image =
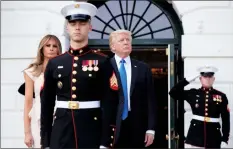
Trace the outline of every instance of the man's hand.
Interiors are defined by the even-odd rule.
[[[147,147],[151,145],[153,143],[154,139],[154,134],[148,133],[146,133],[145,137],[145,141],[144,142],[146,143],[145,147]]]
[[[222,142],[221,143],[221,148],[227,148],[228,145],[226,144],[228,143]]]
[[[195,81],[199,76],[200,78],[200,74],[194,77],[190,77],[192,78],[188,77],[186,79],[189,83]]]

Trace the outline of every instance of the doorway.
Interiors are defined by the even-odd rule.
[[[181,57],[181,35],[183,35],[183,31],[182,24],[171,3],[166,2],[168,1],[146,0],[104,0],[100,1],[89,1],[98,8],[98,14],[92,19],[93,27],[92,31],[89,35],[89,44],[92,48],[96,49],[100,48],[105,54],[112,56],[111,52],[109,51],[109,36],[111,32],[120,29],[125,29],[132,32],[132,44],[133,48],[132,57],[136,59],[141,60],[149,64],[152,68],[156,91],[163,90],[167,92],[165,96],[161,91],[156,94],[157,98],[165,98],[168,100],[159,100],[159,119],[155,141],[154,148],[184,148],[184,138],[182,135],[178,136],[178,134],[184,134],[183,126],[183,102],[181,101],[177,105],[168,95],[168,90],[179,80],[183,77],[183,61]],[[156,55],[163,51],[166,56],[165,70],[160,68],[165,63],[157,62],[163,57]],[[167,71],[167,75],[160,75],[163,71]],[[172,45],[170,49],[168,45]],[[170,50],[164,50],[169,48]]]
[[[168,148],[168,140],[166,137],[168,133],[169,129],[168,112],[169,111],[168,107],[168,57],[166,48],[161,48],[133,47],[133,51],[130,55],[131,58],[144,62],[150,66],[152,72],[154,85],[155,97],[157,106],[156,117],[155,116],[156,122],[155,138],[154,143],[148,148]],[[101,48],[100,51],[110,57],[114,56],[114,55],[109,49]]]

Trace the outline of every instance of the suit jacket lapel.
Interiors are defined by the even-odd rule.
[[[133,92],[133,88],[134,89],[137,76],[138,71],[137,73],[138,70],[136,69],[138,69],[136,63],[135,65],[135,61],[131,59],[131,70],[132,68],[131,77],[131,81],[130,96],[131,96]]]

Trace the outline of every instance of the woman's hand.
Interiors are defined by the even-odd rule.
[[[32,132],[27,132],[26,134],[25,132],[25,137],[24,142],[28,148],[34,147],[33,146],[34,142],[33,137],[31,133]]]

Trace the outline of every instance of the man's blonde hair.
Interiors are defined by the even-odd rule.
[[[116,39],[118,34],[125,33],[129,35],[130,37],[131,42],[132,40],[132,35],[131,31],[126,30],[122,29],[118,29],[120,30],[113,31],[110,35],[109,40],[110,49],[111,48],[113,43],[114,43]]]

